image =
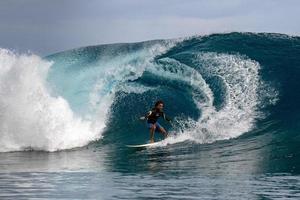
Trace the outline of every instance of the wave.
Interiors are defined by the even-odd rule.
[[[52,151],[77,147],[86,145],[91,141],[100,138],[99,126],[96,126],[90,121],[83,119],[72,111],[67,101],[60,96],[53,96],[47,85],[46,78],[47,78],[49,69],[52,64],[34,55],[18,55],[8,50],[0,49],[0,107],[0,152],[26,150],[43,150]]]
[[[140,143],[148,140],[147,130],[144,124],[137,119],[152,107],[152,103],[161,98],[165,101],[167,114],[174,118],[173,124],[163,124],[173,135],[165,143],[176,143],[188,140],[198,143],[209,143],[219,140],[234,138],[259,128],[261,121],[281,120],[283,124],[288,117],[282,118],[283,108],[298,98],[285,102],[286,97],[291,94],[289,87],[297,85],[292,77],[288,84],[283,79],[291,73],[282,69],[282,67],[288,65],[294,74],[299,74],[296,67],[300,60],[296,55],[299,51],[299,38],[276,34],[230,33],[193,37],[182,40],[159,40],[127,44],[114,44],[85,47],[59,53],[42,58],[32,55],[18,55],[3,49],[0,54],[1,76],[1,151],[23,150],[28,149],[52,151],[83,146],[102,137],[105,142],[119,144]],[[297,108],[288,113],[292,115]]]

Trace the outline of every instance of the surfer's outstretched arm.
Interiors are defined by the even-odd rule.
[[[150,115],[151,115],[152,111],[150,111],[146,113],[145,116],[140,117],[140,120],[147,120]]]

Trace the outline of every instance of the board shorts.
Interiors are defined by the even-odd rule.
[[[157,122],[153,124],[154,123],[147,122],[147,127],[150,129],[154,124],[158,130],[159,129],[163,127]]]

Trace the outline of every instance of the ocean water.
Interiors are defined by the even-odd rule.
[[[264,33],[228,33],[169,40],[159,40],[136,43],[111,44],[85,47],[53,54],[43,58],[30,54],[20,54],[4,49],[0,50],[0,199],[238,199],[300,199],[300,105],[300,37],[280,34]],[[139,117],[149,110],[157,99],[162,99],[165,103],[165,111],[174,121],[170,123],[159,121],[172,135],[161,144],[152,148],[142,149],[127,148],[125,144],[141,144],[149,141],[149,134],[144,122],[140,121]],[[162,140],[160,133],[155,133],[156,140]]]

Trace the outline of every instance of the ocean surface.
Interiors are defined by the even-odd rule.
[[[43,58],[36,55],[16,53],[10,50],[0,49],[0,199],[166,199],[300,199],[300,37],[269,33],[239,33],[235,32],[168,40],[158,40],[135,43],[112,44],[84,47],[57,53]],[[172,123],[159,121],[169,132],[171,136],[155,147],[144,149],[127,148],[126,144],[141,144],[149,142],[149,133],[144,122],[139,120],[153,105],[159,99],[165,101],[165,113],[173,119]],[[163,138],[157,132],[155,135],[157,142]]]

